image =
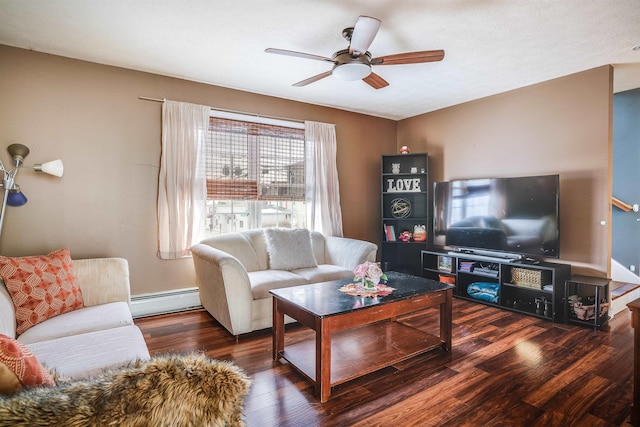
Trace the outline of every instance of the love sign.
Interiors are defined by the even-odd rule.
[[[387,180],[387,192],[421,192],[420,178],[407,178],[403,179],[401,178],[395,179],[391,178]]]

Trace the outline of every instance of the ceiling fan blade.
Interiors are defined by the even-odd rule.
[[[363,54],[367,52],[381,25],[381,21],[375,18],[366,16],[360,16],[354,27],[351,38],[349,50],[350,54],[358,53],[359,54]]]
[[[310,54],[293,51],[281,49],[272,48],[268,48],[264,50],[267,53],[271,53],[283,55],[303,58],[317,60],[321,60],[330,62],[335,63],[333,59],[317,55]]]
[[[444,50],[433,50],[427,51],[410,52],[385,56],[373,58],[371,61],[371,65],[386,65],[409,64],[441,61],[444,57]]]
[[[314,82],[315,82],[329,76],[332,74],[332,71],[328,71],[317,75],[293,84],[294,87],[302,87]]]
[[[375,73],[371,73],[370,75],[362,79],[364,82],[368,84],[375,89],[380,89],[385,87],[389,85],[389,83],[381,77]]]

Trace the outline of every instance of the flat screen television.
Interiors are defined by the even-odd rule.
[[[433,245],[437,247],[460,250],[497,252],[496,256],[511,254],[526,258],[559,258],[559,175],[554,175],[538,176],[456,180],[444,182],[436,182],[434,186]]]

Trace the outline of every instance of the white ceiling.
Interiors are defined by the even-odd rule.
[[[640,50],[632,50],[640,41],[640,0],[402,0],[394,1],[348,0],[0,0],[0,44],[191,80],[393,119],[401,119],[608,64],[615,66],[615,92],[640,87]],[[346,82],[330,77],[301,88],[291,87],[293,83],[330,69],[331,63],[265,53],[263,49],[271,47],[327,56],[348,46],[340,34],[344,28],[354,25],[360,14],[381,19],[382,25],[370,48],[373,57],[422,50],[444,49],[446,53],[443,62],[373,67],[391,85],[377,91],[360,81]],[[164,98],[164,93],[140,93],[145,96]]]

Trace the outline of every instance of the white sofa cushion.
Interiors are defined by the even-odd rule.
[[[269,259],[269,265],[272,270],[283,270],[290,271],[303,268],[317,267],[317,263],[312,249],[309,231],[305,229],[288,229],[268,228],[263,230]]]
[[[307,280],[301,276],[291,272],[280,270],[265,270],[250,272],[248,274],[252,291],[252,295],[254,300],[266,298],[270,297],[269,290],[307,284]]]
[[[114,302],[80,309],[71,312],[62,314],[51,318],[46,321],[33,326],[19,336],[18,340],[23,343],[26,344],[55,339],[67,336],[80,334],[113,328],[118,328],[124,326],[133,325],[133,320],[127,302]]]
[[[54,368],[59,374],[74,378],[85,378],[96,374],[105,369],[123,365],[137,359],[145,360],[150,357],[142,334],[137,326],[123,326],[125,327],[114,328],[34,343],[26,344],[36,357],[43,365]]]
[[[323,264],[315,268],[309,268],[294,270],[292,272],[305,278],[309,283],[318,283],[328,281],[350,278],[354,278],[354,274],[352,270],[337,265]]]

